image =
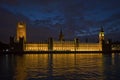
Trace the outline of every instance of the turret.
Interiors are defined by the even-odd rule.
[[[51,51],[53,50],[53,38],[51,36],[48,41],[48,50]]]
[[[79,39],[77,38],[75,38],[74,42],[75,40],[75,51],[77,51],[79,46]]]
[[[64,36],[62,32],[62,30],[60,30],[59,39],[61,41],[63,41],[64,37]]]

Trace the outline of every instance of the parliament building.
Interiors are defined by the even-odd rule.
[[[98,35],[99,35],[99,40],[97,43],[83,42],[79,42],[81,41],[77,38],[73,39],[72,41],[70,40],[71,41],[67,40],[68,41],[64,40],[64,36],[61,29],[61,32],[60,30],[59,36],[59,40],[54,40],[53,38],[49,38],[48,40],[44,42],[43,40],[41,43],[41,41],[37,43],[35,42],[28,43],[27,41],[26,34],[26,23],[22,22],[18,22],[17,27],[16,36],[13,40],[13,37],[10,38],[10,42],[11,48],[13,45],[13,48],[16,48],[16,50],[22,50],[27,52],[28,51],[103,51],[104,47],[103,49],[104,45],[103,46],[104,41],[104,31],[102,27],[101,29]],[[104,42],[107,44],[110,44],[106,42]],[[14,45],[13,44],[14,42]]]

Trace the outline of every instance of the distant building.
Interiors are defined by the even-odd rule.
[[[99,33],[99,41],[97,43],[83,42],[85,43],[81,42],[80,41],[78,38],[73,39],[72,41],[68,40],[66,40],[68,41],[64,40],[64,35],[61,29],[59,35],[59,40],[55,40],[52,38],[50,38],[46,41],[41,41],[37,43],[35,42],[28,43],[27,41],[26,34],[26,24],[23,22],[19,22],[17,26],[17,30],[16,39],[12,38],[10,38],[10,44],[12,49],[14,49],[14,51],[111,51],[111,45],[109,41],[105,41],[104,39],[105,35],[104,37],[104,31],[102,27]]]

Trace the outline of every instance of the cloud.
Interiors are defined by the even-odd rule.
[[[99,29],[100,28],[99,26],[103,25],[105,30],[106,34],[115,33],[116,31],[114,30],[117,30],[117,33],[120,33],[120,27],[119,29],[120,23],[120,14],[119,16],[120,10],[120,4],[119,6],[120,1],[118,0],[76,0],[34,0],[1,0],[0,2],[0,6],[2,10],[0,10],[0,12],[3,12],[1,18],[3,19],[0,23],[3,26],[16,26],[12,24],[16,24],[18,19],[26,21],[28,30],[30,27],[31,31],[30,29],[31,33],[33,30],[32,36],[36,39],[39,35],[39,38],[42,37],[48,36],[47,32],[53,36],[56,37],[54,36],[58,37],[58,36],[60,28],[61,26],[67,38],[79,36],[94,35],[98,35]],[[40,37],[39,34],[38,36],[36,32],[41,32]],[[4,17],[2,17],[2,16],[6,16]],[[34,29],[33,28],[35,28],[35,32]],[[11,28],[6,28],[9,29]],[[11,19],[12,17],[12,21]],[[7,21],[7,25],[6,23]]]

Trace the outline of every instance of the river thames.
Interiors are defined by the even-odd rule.
[[[100,53],[92,53],[94,54],[88,53],[82,54],[78,53],[80,54],[27,54],[19,55],[9,54],[0,55],[0,80],[119,80],[120,72],[120,55],[118,54],[107,55],[103,55]]]

